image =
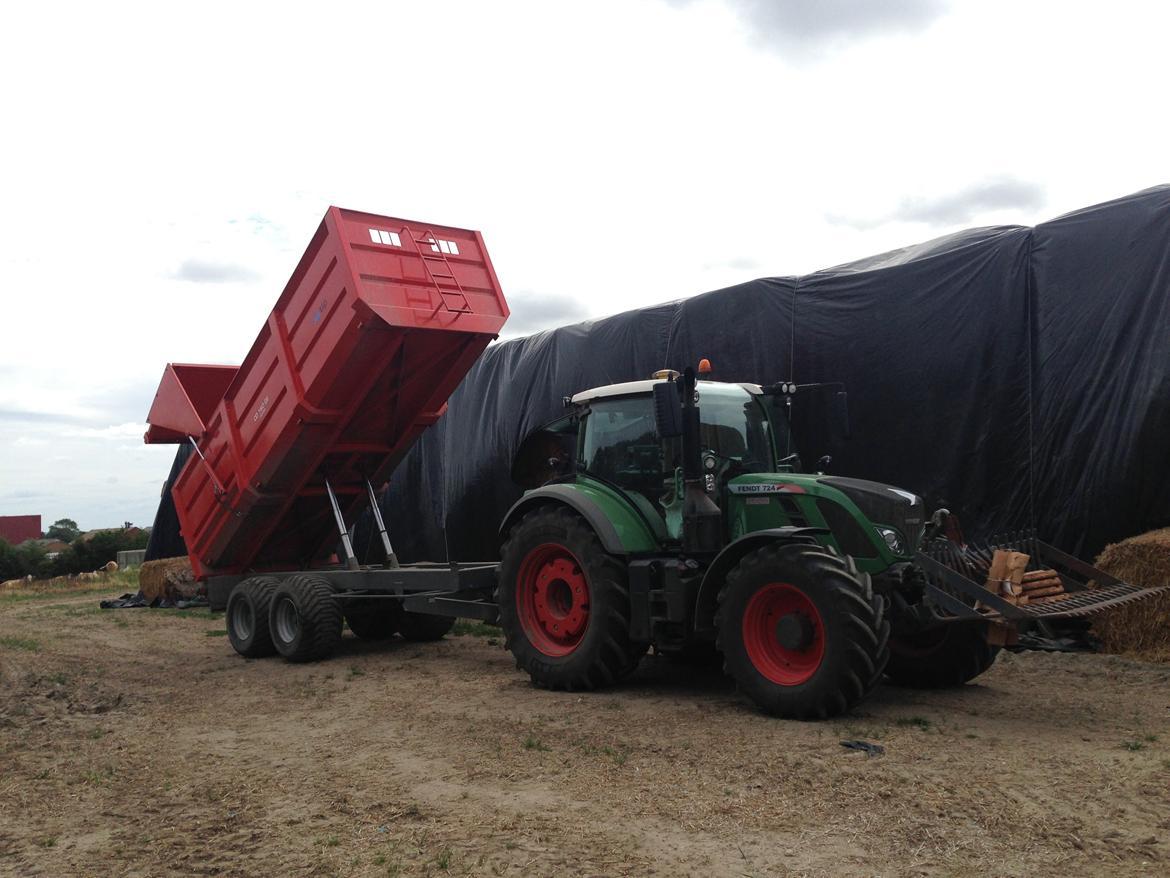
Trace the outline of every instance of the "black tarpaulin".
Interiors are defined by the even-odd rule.
[[[512,457],[527,432],[562,412],[561,398],[593,386],[643,378],[659,367],[680,368],[709,357],[720,381],[844,381],[848,389],[853,438],[832,448],[814,426],[797,438],[806,465],[831,452],[835,473],[882,481],[914,491],[959,513],[971,535],[1034,525],[1042,538],[1081,555],[1093,555],[1107,542],[1170,522],[1170,187],[1159,187],[1065,216],[1032,229],[1019,227],[974,229],[803,277],[765,279],[491,346],[453,394],[447,414],[422,436],[395,474],[384,504],[394,546],[404,560],[477,560],[497,557],[497,524],[521,491],[508,479]],[[181,543],[161,546],[172,532],[156,523],[149,558],[182,553]],[[358,551],[373,545],[368,531],[358,530]],[[167,497],[158,514],[174,516]]]

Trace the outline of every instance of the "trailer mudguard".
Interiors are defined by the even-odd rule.
[[[631,508],[629,503],[612,492],[595,483],[547,485],[527,493],[508,510],[499,529],[501,541],[514,524],[527,512],[540,505],[557,504],[568,506],[583,517],[590,525],[608,553],[622,555],[640,552],[652,552],[657,550],[658,542],[645,521]]]
[[[697,631],[713,628],[719,592],[728,573],[749,553],[771,542],[800,542],[817,544],[817,536],[831,533],[828,529],[816,527],[782,527],[756,531],[743,536],[724,547],[705,572],[696,599],[694,622]]]

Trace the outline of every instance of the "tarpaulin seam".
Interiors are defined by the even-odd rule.
[[[1036,527],[1035,506],[1035,471],[1034,384],[1035,376],[1034,359],[1038,342],[1034,321],[1035,299],[1035,288],[1032,257],[1035,238],[1035,229],[1030,229],[1027,235],[1027,244],[1025,282],[1028,372],[1027,382],[1028,424],[1028,527],[1034,531]]]
[[[793,383],[796,379],[795,370],[796,321],[797,294],[802,278],[798,277],[794,279],[792,290],[790,324],[791,324],[790,337],[789,362],[789,370],[788,380]]]

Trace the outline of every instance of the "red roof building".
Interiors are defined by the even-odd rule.
[[[27,540],[41,538],[41,515],[22,515],[20,516],[0,516],[0,538],[12,545],[17,545]]]

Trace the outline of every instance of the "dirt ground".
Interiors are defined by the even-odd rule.
[[[229,649],[222,618],[206,611],[98,610],[95,594],[0,598],[0,875],[322,875],[697,876],[866,875],[1170,875],[1170,667],[1095,655],[1005,654],[987,675],[960,691],[930,694],[884,686],[853,716],[820,724],[779,721],[757,714],[719,674],[685,669],[652,657],[619,689],[584,696],[534,690],[483,625],[435,644],[364,645],[347,633],[341,654],[326,663],[293,666],[276,659],[244,661]],[[872,758],[838,743],[855,737],[883,744],[886,755]]]

